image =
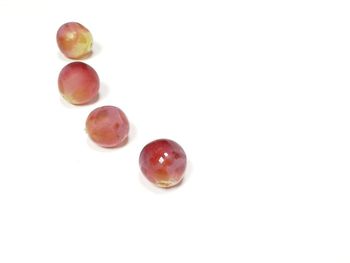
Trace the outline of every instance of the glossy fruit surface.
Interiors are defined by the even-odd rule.
[[[73,104],[79,105],[86,104],[95,100],[98,94],[99,88],[100,83],[98,75],[94,69],[90,66],[82,62],[72,62],[64,67],[59,74],[58,83],[59,90],[63,97],[69,102]]]
[[[171,140],[167,139],[160,139],[149,143],[145,146],[141,152],[139,159],[139,164],[142,172],[148,180],[154,184],[159,187],[166,188],[172,187],[180,183],[183,178],[186,167],[187,160],[185,152],[179,144]]]
[[[86,121],[86,130],[92,140],[93,141],[100,146],[109,148],[121,146],[125,143],[128,137],[129,129],[129,124],[128,120],[126,116],[122,110],[116,107],[112,106],[105,106],[94,109],[89,115]]]
[[[79,23],[75,22],[69,22],[64,24],[58,29],[56,37],[57,43],[59,48],[63,54],[67,57],[71,59],[82,59],[90,56],[92,52],[93,40],[92,36],[89,30],[85,27]]]

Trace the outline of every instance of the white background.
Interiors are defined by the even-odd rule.
[[[169,262],[283,262],[344,262],[350,263],[350,30],[350,3],[346,0],[242,1],[226,0],[178,0],[80,1],[0,0],[0,91],[0,263],[12,263]],[[85,61],[95,68],[102,82],[100,98],[96,104],[80,107],[71,106],[61,99],[57,86],[57,74],[69,61],[59,53],[55,38],[58,27],[67,21],[79,21],[91,30],[95,41],[95,54]],[[182,186],[169,190],[156,189],[143,178],[138,168],[138,156],[143,146],[151,140],[166,137],[181,143],[190,161]],[[90,142],[84,130],[85,118],[96,107],[109,104],[119,106],[127,115],[131,124],[130,141],[125,147],[113,150],[101,149]]]

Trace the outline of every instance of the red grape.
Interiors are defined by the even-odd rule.
[[[160,139],[152,142],[146,145],[141,152],[139,159],[139,163],[141,170],[147,179],[154,184],[159,187],[166,188],[172,187],[180,183],[183,178],[187,160],[186,155],[184,151],[180,145],[175,142],[171,140],[165,139]]]

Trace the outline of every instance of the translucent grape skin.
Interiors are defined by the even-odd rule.
[[[127,141],[129,130],[129,124],[128,120],[126,116],[122,110],[116,107],[112,106],[104,106],[95,109],[91,112],[87,118],[86,123],[86,130],[90,138],[97,144],[102,147],[109,148],[119,147],[125,144]]]
[[[186,167],[187,159],[186,155],[183,149],[179,144],[174,141],[167,139],[160,139],[151,142],[144,147],[141,152],[139,159],[139,164],[142,172],[149,181],[159,187],[164,188],[168,188],[173,187],[177,185],[182,181]]]
[[[81,24],[76,22],[69,22],[64,24],[58,29],[56,37],[57,43],[60,50],[65,56],[71,59],[83,59],[89,57],[92,53],[93,40],[92,35],[88,29]]]
[[[76,105],[81,105],[86,104],[93,101],[97,98],[98,93],[100,84],[99,78],[97,72],[90,66],[85,63],[81,62],[72,62],[64,67],[61,71],[58,78],[58,84],[59,90],[63,97],[69,102]]]

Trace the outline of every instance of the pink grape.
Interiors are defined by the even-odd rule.
[[[126,116],[122,110],[116,107],[112,106],[105,106],[94,109],[89,115],[86,121],[86,130],[92,141],[93,141],[100,146],[110,148],[121,146],[125,143],[128,137],[129,129],[129,124],[128,120]]]
[[[69,22],[64,24],[58,29],[56,37],[57,43],[59,48],[63,54],[67,57],[71,59],[82,59],[90,56],[92,52],[93,40],[92,36],[89,30],[85,27],[79,23],[75,22]]]
[[[64,67],[59,74],[58,83],[59,88],[60,92],[65,99],[69,102],[73,104],[79,105],[86,104],[92,101],[97,97],[99,89],[99,79],[98,75],[94,69],[90,66],[82,62],[72,62]]]

